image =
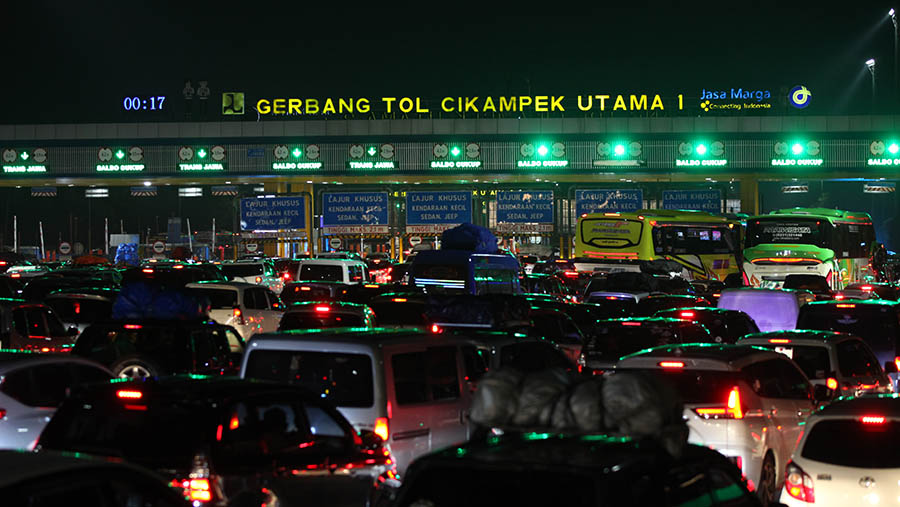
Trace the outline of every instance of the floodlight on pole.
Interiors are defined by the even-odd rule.
[[[898,33],[898,21],[894,8],[891,8],[888,14],[891,19],[894,30],[893,38],[894,54],[894,92],[900,99],[900,69],[900,55],[898,55],[898,40],[900,40],[900,33]]]
[[[876,86],[875,65],[876,63],[874,58],[869,58],[865,63],[866,66],[871,75],[872,91],[872,96],[873,108],[875,104]]]

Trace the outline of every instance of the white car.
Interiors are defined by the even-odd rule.
[[[245,341],[253,335],[262,332],[273,332],[278,329],[284,310],[284,305],[276,294],[266,288],[254,284],[239,282],[199,282],[186,284],[185,288],[194,296],[207,299],[210,305],[209,318],[217,323],[234,327]]]
[[[69,355],[54,355],[13,352],[1,352],[0,357],[0,449],[33,449],[40,434],[66,396],[66,391],[76,385],[93,382],[107,382],[114,377],[110,370],[93,361]]]
[[[805,420],[817,404],[813,398],[826,399],[829,392],[823,387],[814,389],[802,371],[786,355],[749,346],[693,344],[693,345],[656,347],[622,358],[616,365],[615,371],[628,370],[641,370],[662,380],[673,387],[684,402],[684,415],[690,431],[688,442],[711,447],[732,460],[741,470],[751,486],[756,489],[764,505],[770,505],[776,501],[783,481],[785,468],[796,443],[802,435]]]
[[[284,279],[275,271],[273,263],[266,260],[257,260],[255,261],[239,261],[220,265],[221,270],[228,280],[234,282],[244,282],[263,286],[278,294],[282,292],[284,285]]]
[[[840,399],[808,418],[805,431],[787,468],[785,484],[781,494],[780,502],[789,506],[841,507],[875,505],[896,505],[900,499],[900,412],[900,399],[899,395],[882,394]]]
[[[296,281],[327,281],[347,283],[366,283],[370,281],[368,269],[365,263],[359,260],[331,258],[317,258],[313,259],[303,259],[299,262],[299,266]]]

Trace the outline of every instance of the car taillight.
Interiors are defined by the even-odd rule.
[[[870,424],[877,425],[884,424],[886,420],[885,416],[873,415],[865,415],[860,418],[860,422],[864,424]]]
[[[809,503],[814,503],[815,499],[814,492],[814,486],[811,477],[807,474],[799,467],[792,462],[789,462],[786,467],[785,490],[790,496],[799,500]]]
[[[837,379],[833,378],[828,378],[826,381],[826,387],[829,389],[833,390],[837,390],[839,386],[838,387],[838,383]]]
[[[283,279],[288,280],[292,277],[291,276],[289,272],[286,272],[282,274]]]
[[[304,291],[311,291],[311,287],[305,286],[301,286],[299,289],[299,290]]]
[[[262,282],[262,277],[257,276],[255,279],[255,282],[258,284]]]
[[[563,275],[566,277],[571,278],[578,278],[579,274],[577,271],[564,271]]]
[[[117,398],[124,399],[141,399],[143,395],[141,391],[133,390],[118,390],[116,393]]]
[[[146,268],[141,270],[144,273],[151,274],[155,271],[151,268]]]
[[[245,325],[245,322],[242,311],[240,308],[234,308],[233,311],[233,319],[238,321],[239,325]]]
[[[773,338],[768,340],[770,342],[768,343],[779,344],[786,344],[791,343],[791,339]]]
[[[7,409],[0,408],[0,419],[3,419],[5,416],[7,411],[5,410]]]
[[[377,435],[384,441],[388,441],[389,437],[389,427],[388,418],[382,417],[376,418],[373,432]]]
[[[683,362],[679,361],[663,361],[658,363],[658,367],[659,366],[663,368],[684,368],[685,364]]]
[[[320,313],[330,312],[331,308],[328,306],[315,306],[315,312]]]
[[[729,392],[725,407],[700,407],[694,409],[695,413],[706,418],[711,418],[718,419],[722,418],[727,419],[742,419],[744,416],[744,409],[742,405],[739,388],[735,385]]]
[[[431,332],[435,334],[437,334],[441,332],[441,329],[439,325],[437,324],[432,324],[431,328]]]
[[[407,299],[405,298],[392,298],[391,301],[394,302],[399,303],[403,303],[407,302]]]
[[[854,304],[836,304],[838,305],[834,305],[838,308],[854,308],[857,306]]]
[[[683,311],[679,313],[679,317],[682,319],[693,319],[695,316],[695,312],[691,311]]]
[[[185,499],[189,500],[194,506],[212,501],[214,496],[212,484],[213,479],[210,475],[208,462],[204,454],[199,454],[194,456],[193,465],[189,477],[184,479],[175,479],[168,484],[172,487],[182,489]]]
[[[896,365],[898,370],[900,370],[900,356],[896,356],[894,360],[895,365]]]

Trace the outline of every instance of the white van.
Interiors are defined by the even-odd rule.
[[[418,329],[351,329],[343,328],[255,335],[246,347],[240,377],[295,383],[303,386],[332,403],[356,428],[374,431],[389,444],[400,474],[418,456],[465,441],[471,436],[468,415],[474,384],[469,378],[463,359],[466,349],[474,350],[476,344],[470,340],[452,335],[437,336]]]
[[[745,288],[735,288],[722,291],[717,304],[718,308],[742,311],[751,317],[761,332],[788,330],[796,329],[797,321],[800,307],[809,302],[815,301],[815,297],[811,292],[804,290]]]
[[[325,281],[348,283],[365,283],[370,280],[367,266],[363,261],[351,259],[327,258],[316,258],[314,259],[303,259],[299,263],[296,281],[308,282]]]

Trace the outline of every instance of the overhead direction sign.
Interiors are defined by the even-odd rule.
[[[594,189],[590,190],[575,190],[576,204],[576,215],[580,216],[587,213],[600,212],[609,212],[636,211],[643,208],[643,194],[641,189]]]
[[[471,191],[412,191],[407,193],[407,225],[436,225],[459,224],[472,221],[472,206]]]
[[[241,230],[266,230],[301,229],[305,227],[305,197],[273,197],[247,198],[241,199]]]

